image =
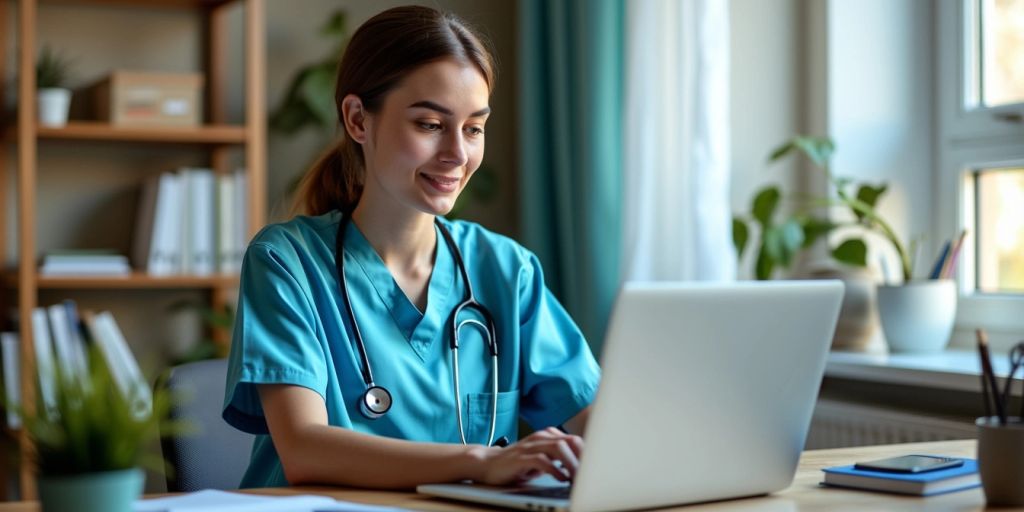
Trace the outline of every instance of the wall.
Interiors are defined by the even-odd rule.
[[[801,22],[801,0],[730,0],[731,88],[731,207],[733,212],[748,214],[756,190],[768,183],[778,183],[786,193],[796,190],[799,177],[795,163],[790,161],[768,165],[767,156],[774,147],[802,130],[802,108],[806,102],[801,76],[803,63],[802,46],[804,28]],[[741,265],[740,278],[751,276],[752,258],[747,257]]]
[[[820,83],[827,83],[825,122],[837,145],[833,171],[835,175],[849,177],[875,184],[887,183],[891,186],[879,203],[879,214],[889,221],[905,244],[915,237],[924,241],[916,276],[928,273],[936,242],[926,237],[931,232],[933,186],[933,150],[934,103],[932,30],[935,6],[928,2],[895,2],[884,0],[844,1],[835,0],[827,3],[827,78]],[[872,236],[869,255],[886,258],[892,279],[897,279],[898,261],[890,244]],[[878,259],[872,259],[871,266],[879,268]]]

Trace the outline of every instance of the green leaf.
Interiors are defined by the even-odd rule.
[[[787,266],[791,263],[793,258],[803,245],[804,239],[803,229],[795,219],[791,219],[778,226],[774,226],[767,229],[762,233],[765,257],[770,259],[774,264]]]
[[[786,155],[795,148],[792,140],[791,140],[784,143],[772,150],[769,157],[769,162],[774,162],[780,159]]]
[[[794,150],[798,150],[803,153],[819,166],[825,167],[831,156],[834,151],[834,145],[829,137],[797,136],[775,148],[770,154],[769,161],[774,162],[784,157]]]
[[[802,247],[805,240],[804,230],[798,220],[794,219],[789,219],[779,227],[781,245],[783,250],[783,257],[780,262],[788,266],[797,253]]]
[[[733,217],[733,228],[732,232],[734,245],[737,255],[737,259],[741,259],[749,239],[749,229],[744,221],[737,217]]]
[[[334,12],[321,28],[320,30],[320,34],[328,37],[335,37],[341,39],[345,39],[346,33],[346,13],[342,10]]]
[[[303,75],[299,92],[307,107],[316,117],[322,126],[333,126],[337,121],[337,115],[335,105],[334,91],[335,83],[334,64],[327,66],[321,65],[309,68]]]
[[[865,243],[862,239],[848,239],[842,243],[832,251],[833,258],[840,262],[856,266],[865,267],[867,264],[867,247]]]
[[[758,254],[755,266],[755,277],[759,280],[765,280],[770,279],[775,265],[774,261],[766,254],[766,247],[762,246]]]
[[[826,137],[819,137],[799,136],[793,139],[793,144],[802,152],[816,164],[821,167],[825,167],[830,159],[834,151],[834,145],[830,138]]]
[[[819,238],[828,234],[837,225],[826,219],[821,219],[813,217],[800,218],[800,222],[804,233],[804,240],[802,248],[808,248]]]
[[[867,205],[873,210],[878,200],[887,190],[887,185],[884,184],[878,187],[874,187],[867,184],[863,184],[858,189],[856,196],[856,198]],[[854,210],[855,215],[857,216],[858,222],[863,222],[865,215],[862,211]]]
[[[760,190],[752,202],[752,215],[760,224],[764,229],[771,225],[771,219],[780,200],[781,194],[777,186],[767,186]]]

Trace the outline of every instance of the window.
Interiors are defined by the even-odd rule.
[[[1024,102],[1024,0],[982,0],[980,7],[980,22],[979,29],[981,36],[971,43],[977,45],[979,67],[975,73],[979,82],[976,90],[980,91],[979,104],[986,107],[993,107]]]
[[[1024,293],[1024,168],[1005,168],[1001,169],[984,169],[974,174],[977,236],[976,281],[978,291],[984,293]]]
[[[969,339],[974,327],[985,327],[992,333],[1002,332],[1007,342],[1024,330],[1024,315],[1018,314],[1024,307],[1024,0],[938,0],[935,32],[934,65],[938,122],[935,134],[935,168],[936,184],[933,190],[934,218],[929,242],[932,253],[938,253],[943,241],[966,228],[968,237],[955,268],[960,291],[957,316],[960,339]]]

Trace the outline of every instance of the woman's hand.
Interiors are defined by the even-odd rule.
[[[564,433],[556,428],[550,427],[534,433],[513,444],[503,448],[493,447],[480,447],[481,468],[475,481],[491,485],[506,485],[520,483],[546,473],[550,474],[560,481],[570,481],[575,477],[584,443],[581,437]]]

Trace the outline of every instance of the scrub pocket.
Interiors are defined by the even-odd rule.
[[[487,442],[490,430],[494,393],[476,393],[468,395],[468,406],[466,430],[468,444],[482,444]],[[519,395],[519,390],[504,391],[497,394],[497,412],[496,416],[494,440],[498,439],[502,436],[507,436],[511,442],[517,439]]]

